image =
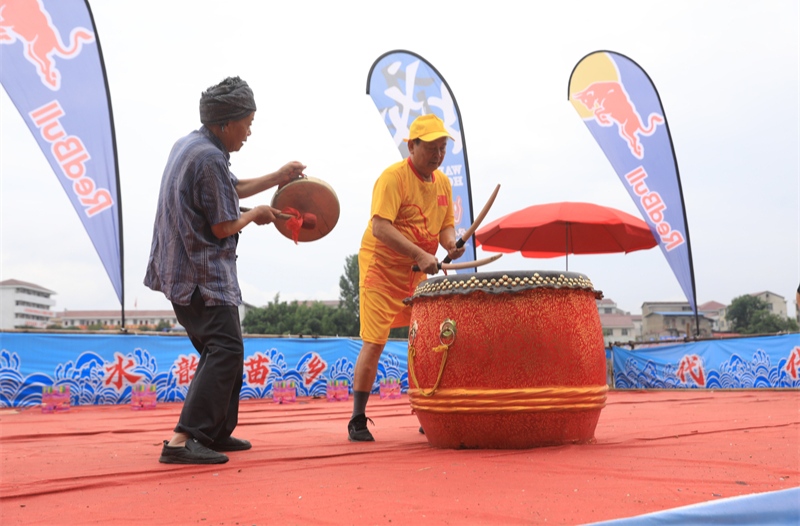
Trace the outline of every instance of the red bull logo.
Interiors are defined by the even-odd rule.
[[[644,149],[638,136],[648,136],[654,133],[657,125],[664,122],[663,117],[654,113],[649,116],[647,126],[645,126],[640,116],[621,83],[614,81],[604,81],[593,83],[581,92],[575,93],[571,96],[580,102],[585,108],[593,113],[594,118],[599,125],[607,127],[617,124],[620,136],[627,141],[631,153],[640,160],[644,157]]]
[[[63,44],[58,30],[53,23],[50,14],[45,8],[41,0],[0,0],[0,44],[13,44],[18,40],[23,43],[24,56],[35,68],[43,84],[54,91],[60,90],[61,76],[53,56],[69,59],[76,57],[80,53],[83,43],[94,42],[95,38],[93,33],[81,27],[74,28],[70,33],[69,46]]]

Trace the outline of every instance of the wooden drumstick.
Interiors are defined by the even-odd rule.
[[[301,226],[301,229],[313,230],[316,226],[317,219],[315,214],[309,213],[303,213],[302,218],[303,222]],[[296,216],[288,214],[282,213],[278,213],[280,214],[275,214],[276,218],[287,220]],[[247,212],[252,210],[252,208],[244,207],[240,207],[240,212]]]
[[[438,270],[457,270],[483,266],[499,259],[503,254],[501,253],[485,258],[473,261],[457,263],[452,263],[438,262]],[[412,268],[413,271],[420,271],[419,266],[415,264]]]
[[[456,243],[456,248],[462,248],[464,245],[474,233],[481,224],[494,202],[500,188],[500,184],[498,184],[485,205],[482,210],[473,223]],[[445,264],[450,263],[451,259],[448,254],[441,263]],[[467,269],[471,267],[463,267]]]

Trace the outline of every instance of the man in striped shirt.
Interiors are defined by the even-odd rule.
[[[238,420],[239,395],[242,385],[244,349],[237,307],[242,301],[236,270],[236,248],[239,231],[249,224],[265,225],[273,222],[280,211],[268,206],[259,206],[240,214],[238,200],[289,182],[301,174],[305,166],[298,162],[289,162],[274,173],[251,179],[238,179],[229,170],[230,153],[240,150],[249,135],[256,109],[253,93],[246,82],[234,76],[203,92],[200,103],[201,128],[178,140],[173,147],[162,178],[149,261],[144,284],[153,290],[163,292],[172,303],[177,318],[201,357],[187,393],[182,411],[172,439],[164,442],[159,462],[179,464],[214,464],[228,462],[228,457],[221,452],[250,449],[251,443],[231,436]]]

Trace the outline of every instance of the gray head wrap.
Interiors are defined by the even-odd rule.
[[[200,112],[200,119],[203,124],[210,125],[224,124],[230,121],[238,120],[246,117],[256,110],[256,106],[253,93],[248,84],[237,76],[227,78],[217,85],[211,87],[202,93],[199,106]]]

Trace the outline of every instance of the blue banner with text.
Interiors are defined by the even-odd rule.
[[[186,336],[130,335],[90,335],[15,333],[0,333],[0,407],[26,407],[40,405],[43,387],[69,386],[72,405],[130,403],[132,387],[139,384],[155,385],[158,402],[183,401],[199,360],[199,355]],[[355,363],[361,347],[361,341],[344,338],[265,338],[245,337],[242,399],[272,398],[273,384],[278,381],[294,381],[297,396],[325,396],[328,381],[345,381],[352,387]],[[381,380],[392,379],[398,380],[404,392],[407,388],[407,341],[388,341],[381,358],[373,392],[378,393]]]
[[[64,189],[86,230],[121,302],[124,294],[123,290],[117,160],[110,102],[101,51],[88,3],[84,0],[0,0],[0,82],[25,121]]]
[[[716,340],[649,347],[633,350],[613,346],[614,388],[629,389],[653,388],[666,389],[791,388],[800,388],[800,333],[775,336]]]

